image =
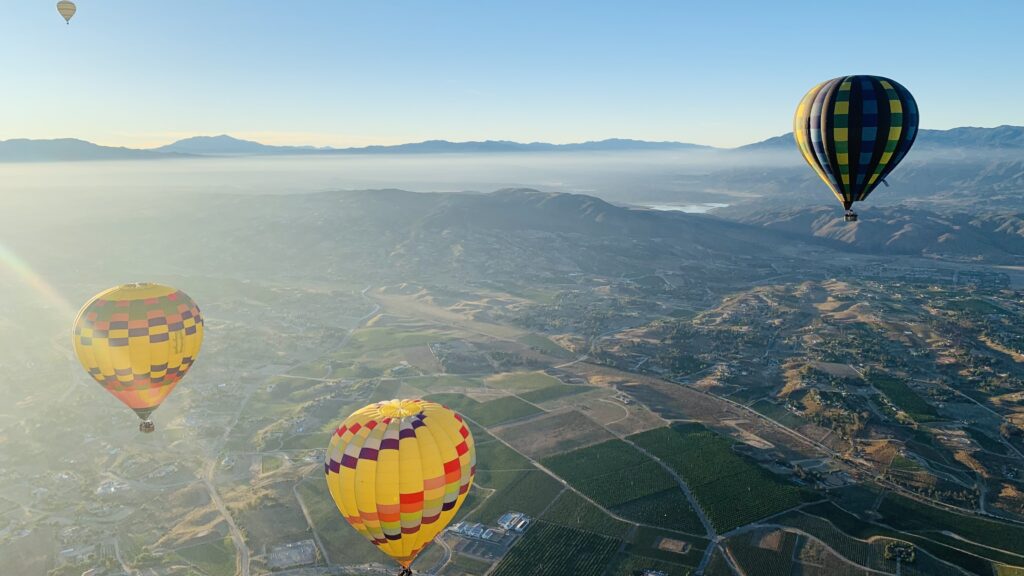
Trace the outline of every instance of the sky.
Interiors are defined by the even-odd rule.
[[[76,137],[107,145],[150,147],[193,135],[229,134],[273,144],[349,146],[402,143],[430,139],[574,142],[617,137],[737,146],[788,132],[798,99],[817,82],[845,74],[875,74],[897,79],[919,100],[922,128],[1024,124],[1024,82],[1019,55],[1024,54],[1024,2],[1017,0],[796,1],[567,0],[78,0],[78,13],[68,27],[49,0],[3,0],[0,9],[0,139]]]

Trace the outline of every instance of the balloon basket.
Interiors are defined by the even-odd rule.
[[[858,220],[858,215],[855,213],[851,211],[845,213],[844,218],[845,222],[857,222]]]
[[[139,431],[143,433],[151,433],[155,431],[155,424],[150,420],[145,420],[139,423]]]

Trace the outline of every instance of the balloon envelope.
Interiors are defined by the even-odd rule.
[[[109,392],[131,408],[144,420],[157,408],[192,366],[200,350],[203,338],[203,321],[199,308],[186,294],[171,287],[158,284],[127,284],[110,289],[93,297],[81,310],[75,322],[73,339],[76,355],[87,372]]]
[[[73,17],[76,12],[76,5],[72,2],[68,0],[62,0],[57,3],[57,9],[61,16],[69,23],[70,19]]]
[[[877,187],[904,157],[914,143],[918,126],[918,110],[915,100],[908,90],[893,80],[876,76],[857,75],[836,78],[817,85],[806,94],[799,104],[794,119],[794,136],[799,149],[805,159],[848,210],[854,202],[863,200]]]
[[[329,491],[345,519],[361,534],[407,569],[416,557],[453,518],[466,498],[475,474],[475,446],[469,428],[458,414],[437,403],[421,400],[392,400],[367,406],[350,415],[337,429],[329,444],[325,461],[325,469]]]

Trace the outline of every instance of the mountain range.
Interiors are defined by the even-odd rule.
[[[191,137],[153,149],[136,149],[103,146],[76,139],[31,140],[19,139],[0,141],[0,162],[149,159],[175,157],[265,155],[484,153],[535,152],[682,150],[737,153],[779,150],[794,151],[791,133],[752,144],[730,149],[716,148],[697,144],[668,141],[657,142],[627,139],[610,139],[567,144],[556,144],[540,142],[524,143],[509,141],[480,141],[456,142],[437,140],[395,145],[381,145],[351,148],[338,148],[303,146],[276,146],[235,138],[228,135]],[[1012,151],[1024,150],[1024,127],[1006,125],[993,128],[964,127],[947,130],[921,130],[915,148],[928,150],[991,149]]]

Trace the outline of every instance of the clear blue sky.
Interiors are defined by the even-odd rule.
[[[896,78],[917,96],[924,128],[1024,124],[1024,1],[904,0],[899,1],[447,0],[79,0],[77,17],[66,27],[49,0],[7,0],[0,9],[0,138],[78,137],[110,145],[153,146],[187,135],[229,133],[274,143],[340,145],[407,142],[433,138],[569,142],[612,137],[686,141],[726,146],[743,144],[787,132],[797,100],[817,81],[848,73],[870,73]]]

